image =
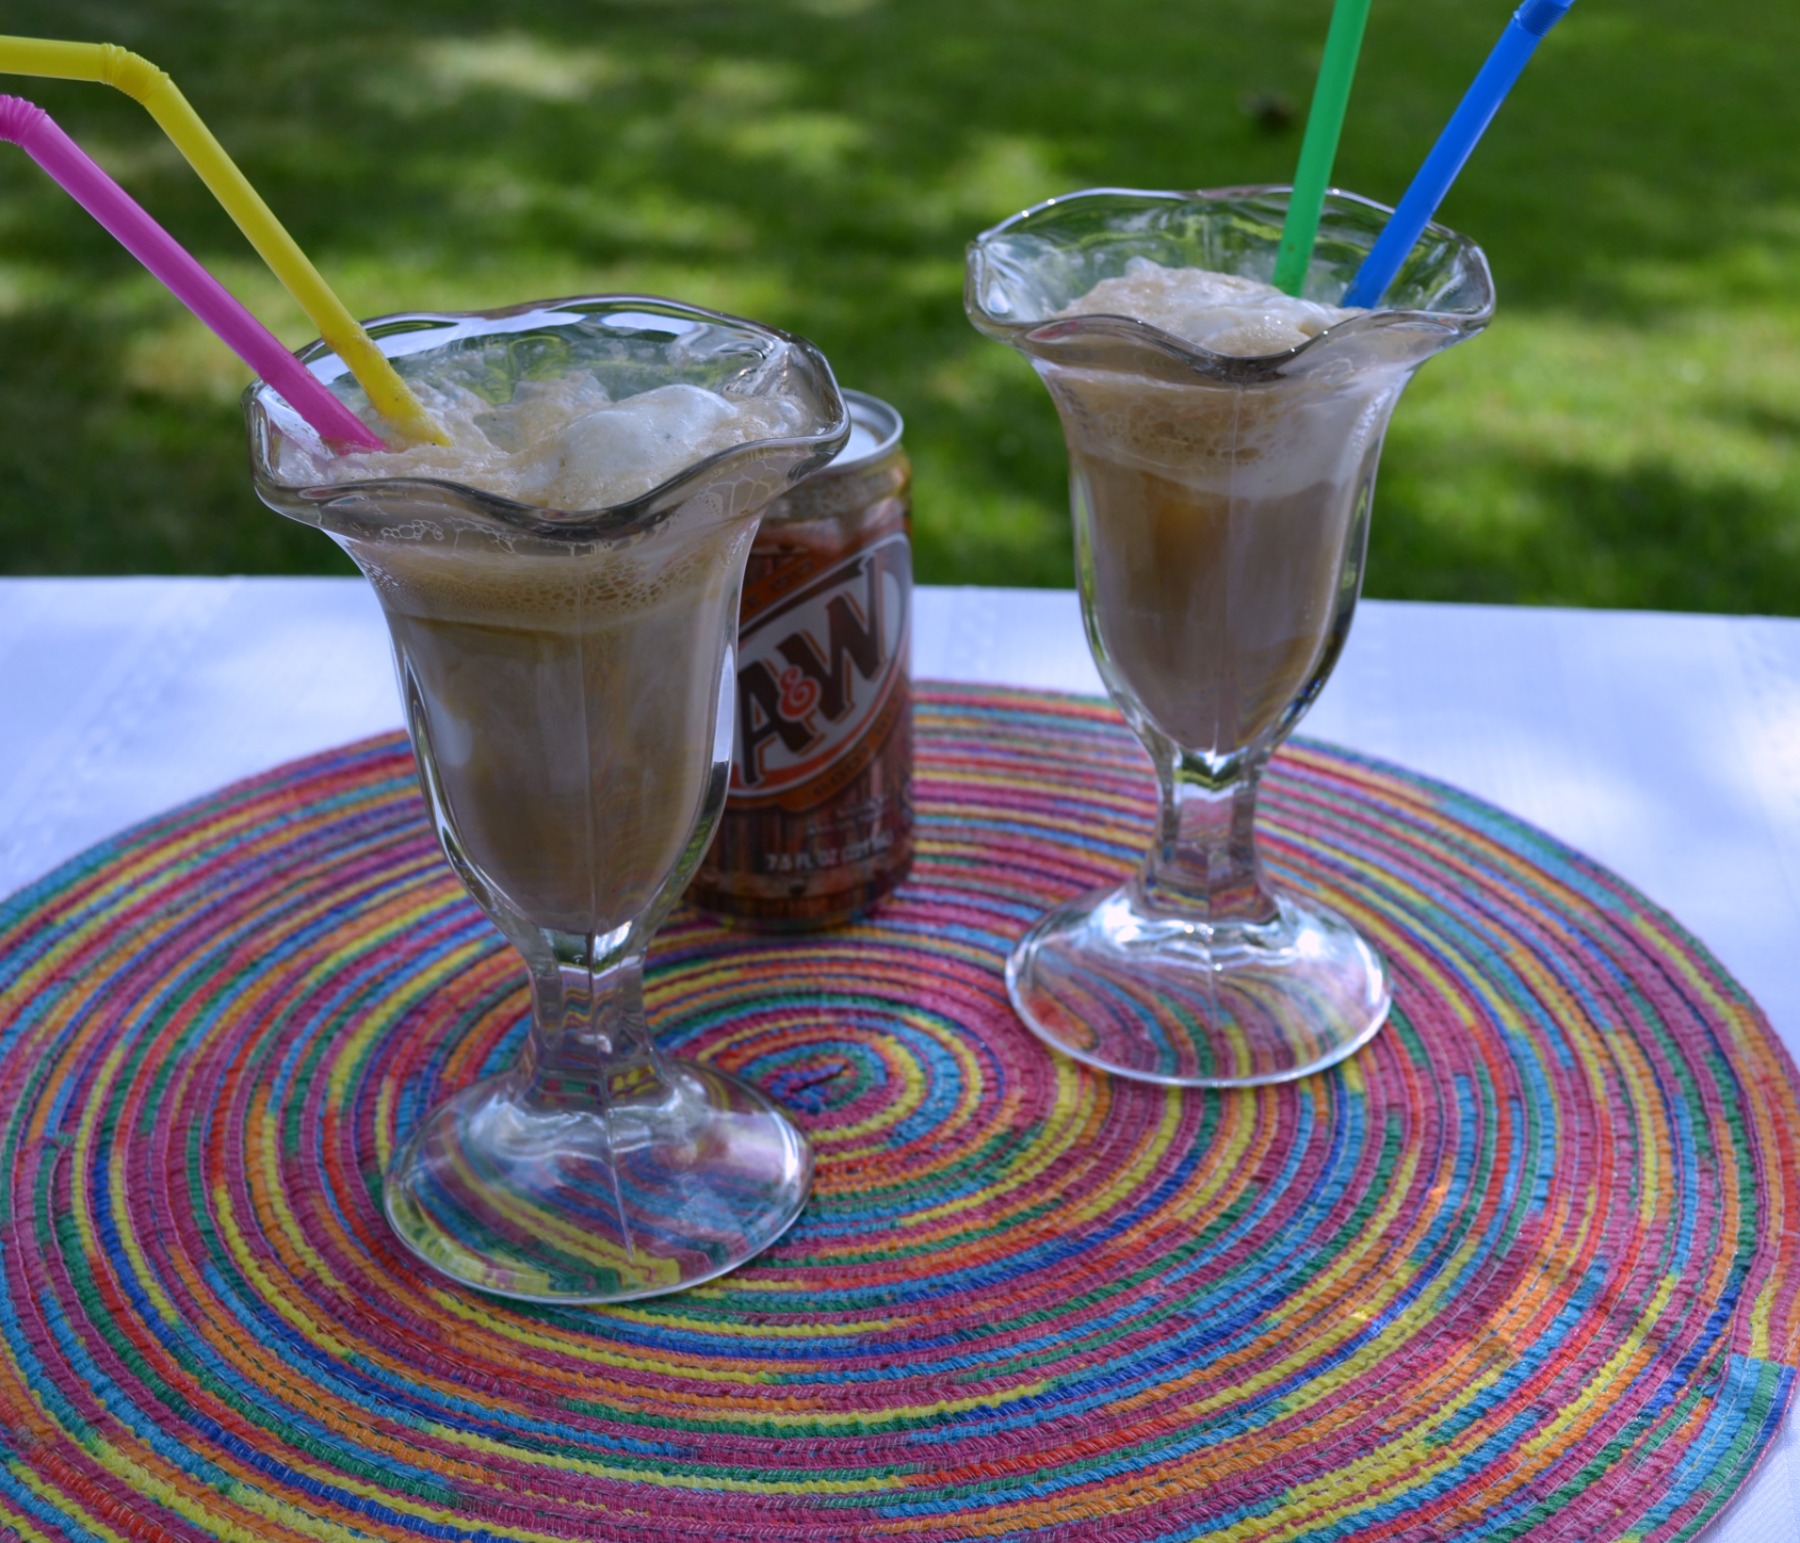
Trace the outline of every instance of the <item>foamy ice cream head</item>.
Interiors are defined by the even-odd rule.
[[[1170,267],[1142,256],[1129,258],[1121,275],[1103,279],[1058,312],[1057,316],[1118,315],[1142,322],[1215,353],[1250,359],[1284,353],[1305,344],[1332,326],[1364,312],[1292,296],[1255,278],[1191,267]]]
[[[777,398],[729,396],[697,385],[674,382],[616,400],[586,372],[573,372],[547,380],[524,381],[509,402],[494,406],[465,388],[420,386],[417,395],[450,436],[449,445],[418,444],[391,452],[333,456],[319,447],[295,444],[280,469],[310,482],[341,483],[398,478],[432,478],[457,483],[540,508],[573,511],[608,508],[636,499],[698,462],[741,444],[802,433],[805,419],[797,404]]]
[[[554,515],[606,510],[630,503],[713,457],[750,443],[814,439],[831,416],[836,392],[817,352],[786,336],[668,302],[563,302],[486,316],[399,317],[370,330],[446,433],[449,444],[396,444],[386,452],[335,454],[259,390],[250,401],[259,474],[292,488],[423,480],[465,487]],[[355,380],[326,354],[314,368],[365,419],[391,434],[371,413]],[[279,433],[260,432],[259,412]]]
[[[1382,307],[1367,311],[1336,305],[1392,213],[1382,206],[1338,191],[1326,195],[1302,296],[1290,296],[1266,282],[1276,267],[1287,214],[1287,189],[1263,187],[1191,192],[1091,189],[1047,200],[983,232],[969,247],[964,299],[969,318],[979,330],[1027,355],[1045,377],[1112,375],[1122,391],[1142,382],[1148,400],[1162,383],[1184,392],[1205,381],[1220,387],[1219,411],[1266,413],[1270,396],[1295,397],[1302,379],[1323,391],[1354,376],[1396,372],[1394,383],[1447,342],[1481,329],[1492,314],[1492,285],[1478,248],[1439,226],[1428,227]],[[1190,400],[1189,412],[1204,412],[1207,403]]]
[[[1368,312],[1329,303],[1330,285],[1316,285],[1307,297],[1289,295],[1266,281],[1280,237],[1282,204],[1253,193],[1242,199],[1097,191],[1052,201],[986,233],[972,249],[967,300],[976,325],[1029,354],[1058,403],[1072,448],[1189,482],[1262,498],[1337,479],[1362,458],[1385,397],[1398,391],[1410,362],[1402,351],[1352,342]]]
[[[1243,497],[1283,496],[1311,484],[1341,479],[1366,454],[1370,435],[1378,432],[1382,398],[1400,385],[1377,371],[1358,380],[1352,371],[1241,384],[1193,375],[1140,374],[1111,360],[1105,369],[1067,365],[1043,372],[1074,448],[1202,486],[1232,487]],[[1361,312],[1293,296],[1253,277],[1162,263],[1137,255],[1056,312],[1056,318],[1123,317],[1216,355],[1253,361],[1286,355]]]

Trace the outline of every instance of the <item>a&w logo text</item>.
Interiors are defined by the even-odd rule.
[[[850,751],[889,695],[908,640],[911,551],[905,534],[896,533],[850,556],[793,595],[755,616],[739,635],[738,720],[732,782],[734,797],[772,796],[814,779]]]

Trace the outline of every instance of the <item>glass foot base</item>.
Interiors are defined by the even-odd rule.
[[[1081,897],[1045,915],[1013,950],[1007,965],[1008,994],[1025,1024],[1045,1043],[1080,1061],[1121,1077],[1166,1084],[1217,1087],[1258,1085],[1292,1080],[1332,1066],[1370,1040],[1385,1020],[1391,1001],[1384,968],[1373,950],[1342,916],[1281,896],[1275,921],[1257,926],[1214,927],[1147,910],[1132,885]]]
[[[762,1251],[790,1226],[807,1198],[812,1158],[806,1140],[774,1103],[753,1086],[696,1062],[664,1061],[662,1074],[620,1075],[608,1106],[528,1097],[528,1086],[510,1073],[478,1083],[431,1111],[390,1167],[383,1192],[388,1220],[404,1244],[422,1261],[460,1283],[512,1298],[559,1303],[615,1302],[673,1292],[723,1274]]]

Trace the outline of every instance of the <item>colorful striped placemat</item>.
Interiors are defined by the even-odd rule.
[[[383,739],[276,770],[103,844],[0,909],[0,1537],[31,1540],[668,1540],[673,1543],[1007,1540],[1634,1543],[1693,1538],[1749,1472],[1782,1418],[1799,1354],[1793,1067],[1756,1009],[1693,938],[1618,880],[1537,832],[1451,789],[1313,745],[1284,752],[1266,784],[1267,857],[1285,880],[1325,896],[1377,939],[1397,979],[1391,1025],[1347,1066],[1287,1088],[1220,1094],[1114,1083],[1046,1053],[1013,1019],[1000,978],[1006,949],[1046,904],[1122,872],[1146,840],[1150,782],[1111,708],[1069,698],[937,689],[920,704],[921,855],[911,883],[866,926],[807,939],[752,940],[678,913],[654,953],[651,1009],[667,1044],[754,1077],[786,1101],[817,1144],[817,1192],[794,1231],[752,1267],[686,1295],[609,1310],[509,1306],[425,1277],[387,1234],[376,1199],[380,1166],[423,1106],[511,1055],[526,1011],[523,972],[441,863],[400,740]]]

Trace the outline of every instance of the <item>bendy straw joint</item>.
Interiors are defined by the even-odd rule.
[[[115,44],[102,44],[100,48],[99,74],[101,81],[142,103],[160,86],[173,84],[171,77],[151,62],[134,53]]]
[[[7,95],[0,95],[0,139],[21,146],[48,117],[44,110],[23,99]]]

